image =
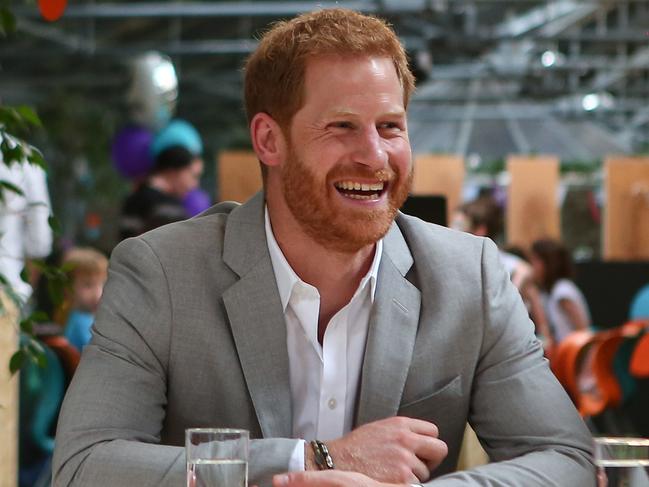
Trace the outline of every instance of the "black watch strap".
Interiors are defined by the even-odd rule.
[[[325,443],[318,440],[314,440],[310,442],[312,448],[314,452],[315,460],[316,464],[320,470],[327,470],[335,468],[333,460]]]

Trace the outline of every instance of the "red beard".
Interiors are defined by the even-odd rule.
[[[412,179],[412,169],[405,175],[397,172],[391,167],[378,171],[364,170],[358,167],[353,172],[339,165],[330,171],[326,181],[319,180],[297,156],[293,147],[289,147],[288,159],[283,166],[281,175],[284,197],[288,207],[307,235],[328,249],[339,252],[354,253],[367,246],[376,242],[386,234],[396,215],[408,195]],[[333,181],[354,180],[359,178],[368,179],[387,182],[388,199],[387,204],[379,208],[351,208],[334,203],[338,195],[331,193],[337,191],[332,184]]]

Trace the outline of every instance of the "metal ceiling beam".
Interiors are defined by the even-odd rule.
[[[619,62],[610,62],[609,69],[598,74],[593,81],[591,86],[593,91],[600,91],[608,89],[616,83],[626,78],[631,70],[636,70],[647,69],[649,66],[649,46],[639,50],[627,59]]]
[[[540,26],[539,33],[543,36],[553,38],[576,26],[581,25],[595,16],[598,11],[606,11],[610,8],[602,5],[585,3],[575,5],[572,11],[556,18],[544,25]]]
[[[252,52],[256,47],[258,42],[254,40],[238,39],[220,39],[216,40],[186,41],[163,43],[132,44],[120,46],[96,46],[92,51],[93,57],[114,57],[121,58],[151,50],[156,50],[172,56],[209,55],[246,55]],[[47,49],[34,47],[14,49],[5,48],[0,50],[0,60],[5,60],[28,57],[32,59],[50,59],[70,55],[70,51],[62,51],[58,49]],[[81,54],[85,54],[87,50],[79,48],[75,50]]]
[[[572,0],[563,0],[563,1],[548,3],[532,9],[522,14],[506,20],[496,27],[495,31],[497,35],[515,37],[527,34],[533,30],[552,22],[556,21],[562,17],[572,13],[580,6]]]
[[[63,30],[49,25],[33,21],[29,19],[21,18],[17,24],[17,28],[21,31],[38,38],[53,42],[73,51],[77,51],[92,52],[93,42],[80,36],[64,32]]]
[[[337,7],[346,8],[368,13],[379,12],[396,13],[419,12],[427,8],[427,0],[369,0],[347,1],[342,0],[337,2],[329,1],[322,2],[292,1],[258,2],[250,1],[234,2],[230,1],[218,2],[145,2],[111,3],[73,4],[68,6],[64,15],[65,19],[109,18],[162,17],[224,17],[263,16],[274,17],[291,16],[316,9]],[[16,8],[16,12],[22,15],[36,17],[40,15],[36,8]]]

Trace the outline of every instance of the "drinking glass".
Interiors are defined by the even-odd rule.
[[[236,429],[195,428],[186,430],[185,442],[187,469],[187,487],[247,487],[248,467],[249,431]]]
[[[595,460],[600,470],[599,475],[599,481],[600,487],[649,487],[649,439],[601,437],[595,439]]]

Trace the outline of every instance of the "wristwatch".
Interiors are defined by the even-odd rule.
[[[319,440],[314,440],[310,442],[314,452],[315,462],[319,469],[322,470],[334,469],[335,467],[333,460],[326,445]]]

